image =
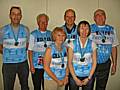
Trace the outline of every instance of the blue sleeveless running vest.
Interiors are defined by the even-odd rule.
[[[110,57],[112,48],[112,44],[114,40],[115,36],[114,35],[113,27],[108,25],[106,25],[102,27],[97,26],[96,24],[92,24],[91,27],[91,33],[92,31],[91,35],[91,39],[97,44],[97,49],[98,47],[97,52],[97,61],[98,65],[100,63],[105,63]]]
[[[15,42],[14,33],[10,24],[9,24],[5,26],[4,25],[3,31],[3,35],[4,33],[3,38],[3,63],[19,63],[24,61],[27,60],[27,53],[26,46],[27,40],[27,36],[26,32],[27,33],[25,29],[26,27],[24,25],[20,24],[17,37],[18,37],[18,44],[16,47]]]
[[[85,48],[80,48],[80,45],[79,38],[73,41],[74,48],[73,51],[74,52],[73,59],[73,65],[76,76],[83,77],[89,76],[91,68],[92,68],[92,57],[91,57],[93,52],[92,47],[92,40],[88,39],[87,43]],[[84,54],[82,57],[82,55],[81,51],[82,53],[84,50]],[[81,58],[82,60],[84,56],[84,61],[81,61]]]
[[[35,68],[39,68],[39,69],[43,68],[43,57],[46,49],[52,42],[51,35],[51,31],[47,30],[45,30],[47,31],[43,33],[42,34],[40,30],[34,30],[34,31],[30,33],[34,36],[35,40],[33,43],[35,43],[33,49],[33,54],[32,52],[33,56],[32,58],[33,62]]]
[[[51,44],[50,48],[53,50],[51,52],[52,58],[50,66],[51,71],[55,74],[58,79],[60,80],[64,79],[64,78],[66,74],[67,59],[67,48],[64,46],[62,46],[62,51],[60,52],[57,50],[55,44],[53,44],[55,43]],[[51,77],[50,78],[46,72],[44,74],[44,78],[48,80],[52,80]]]

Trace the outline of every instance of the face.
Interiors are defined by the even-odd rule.
[[[81,24],[79,29],[80,31],[80,37],[83,38],[87,38],[89,33],[89,26],[86,24]]]
[[[71,11],[66,12],[66,15],[64,17],[65,23],[68,25],[73,25],[75,20],[75,17],[73,12]]]
[[[45,16],[41,16],[40,18],[39,16],[38,25],[40,30],[42,31],[46,31],[48,23],[47,17]]]
[[[64,33],[62,32],[57,32],[55,35],[55,42],[59,44],[61,44],[65,41],[65,37],[66,37]]]
[[[94,18],[94,20],[98,26],[99,24],[100,26],[105,25],[106,16],[104,12],[100,10],[99,10],[95,13]]]
[[[9,14],[11,21],[11,23],[14,24],[19,24],[22,17],[21,13],[19,9],[13,8],[11,11],[10,16]]]

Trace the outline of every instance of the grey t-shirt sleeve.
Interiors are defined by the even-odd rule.
[[[114,41],[112,45],[112,47],[120,45],[119,44],[119,42],[117,36],[115,28],[114,31]]]

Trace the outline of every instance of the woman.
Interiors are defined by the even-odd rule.
[[[77,32],[79,36],[79,38],[74,41],[73,42],[70,46],[72,47],[68,49],[68,64],[71,75],[70,80],[70,90],[79,90],[79,87],[82,87],[82,90],[91,90],[91,85],[92,79],[96,66],[96,46],[94,42],[93,44],[93,40],[92,42],[88,37],[89,36],[91,32],[89,23],[86,21],[81,21],[78,25]]]
[[[64,90],[64,86],[67,84],[68,80],[68,74],[67,59],[67,48],[63,45],[65,44],[63,44],[66,38],[66,34],[62,28],[57,27],[53,30],[52,34],[52,38],[53,42],[46,50],[44,58],[44,70],[46,71],[44,75],[45,81],[45,90]]]

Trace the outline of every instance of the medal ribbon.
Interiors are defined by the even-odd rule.
[[[88,44],[89,40],[86,40],[87,44],[85,42],[85,46],[82,50],[81,46],[82,47],[79,41],[80,41],[80,37],[78,42],[79,46],[79,51],[81,55],[81,58],[83,58],[86,51],[86,47]]]
[[[17,41],[18,43],[19,31],[20,33],[20,28],[18,28],[18,32],[16,37],[14,30],[13,32],[13,29],[11,25],[11,30],[16,44]]]

